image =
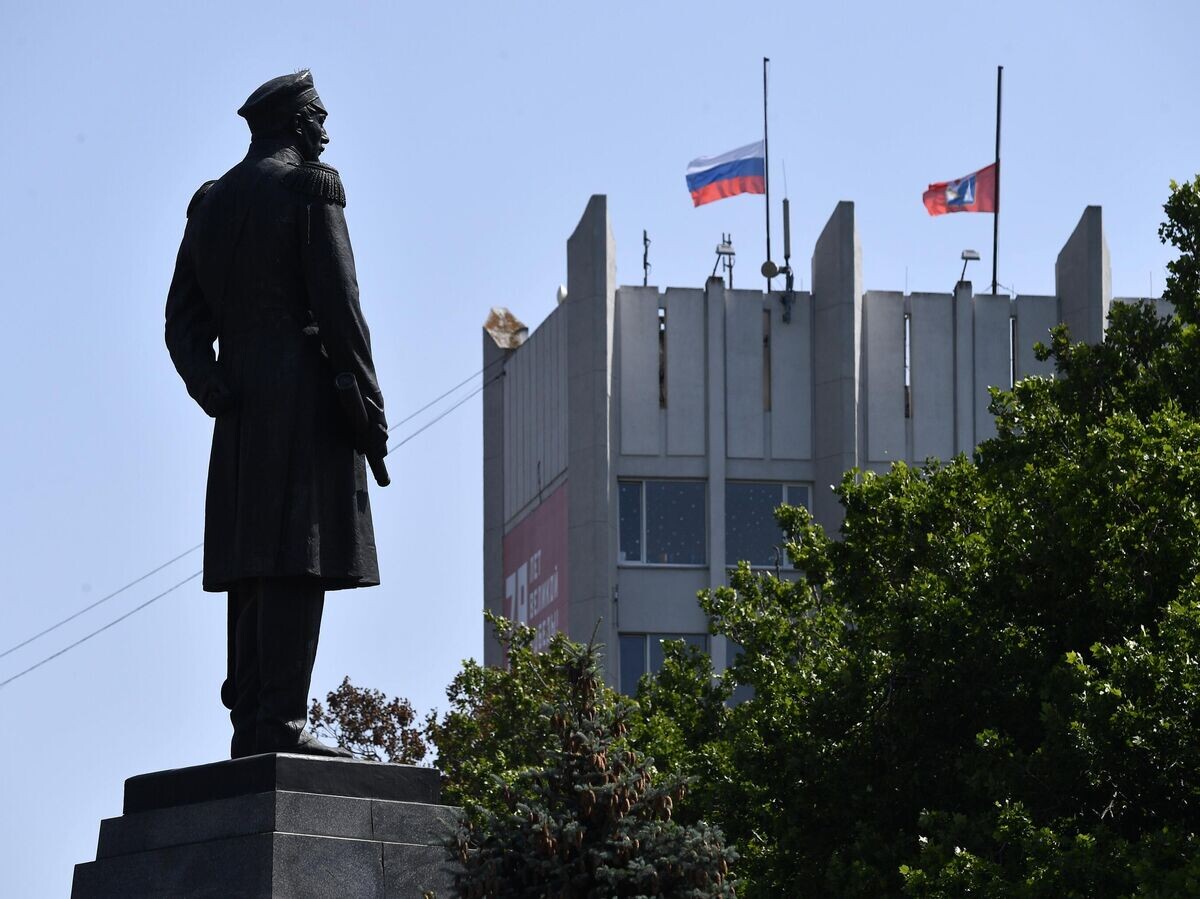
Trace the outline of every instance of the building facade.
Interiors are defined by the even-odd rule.
[[[806,505],[827,531],[837,532],[842,511],[831,488],[852,467],[882,471],[898,460],[916,464],[965,452],[995,433],[988,390],[1026,376],[1052,374],[1052,364],[1036,360],[1032,347],[1059,321],[1067,323],[1074,339],[1101,341],[1111,295],[1110,266],[1100,207],[1088,207],[1057,258],[1053,296],[975,294],[969,281],[947,294],[865,291],[853,203],[839,203],[814,246],[811,286],[784,305],[784,293],[728,289],[719,277],[698,288],[618,287],[606,197],[593,196],[569,242],[566,298],[531,332],[507,310],[494,309],[484,328],[484,608],[536,627],[539,646],[556,632],[605,644],[608,681],[626,691],[661,664],[663,638],[683,638],[707,650],[720,671],[730,649],[722,638],[710,637],[695,593],[725,582],[728,569],[744,558],[757,566],[787,568],[772,510],[782,502]],[[485,663],[500,664],[503,653],[485,632]]]

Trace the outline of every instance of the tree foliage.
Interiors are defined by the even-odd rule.
[[[674,769],[709,782],[692,797],[739,849],[746,896],[1172,896],[1200,894],[1200,673],[1197,668],[1200,633],[1200,264],[1200,182],[1173,187],[1161,236],[1179,248],[1165,292],[1178,314],[1162,321],[1149,306],[1114,304],[1103,345],[1073,344],[1061,325],[1041,352],[1055,363],[1057,378],[1030,378],[993,397],[998,431],[974,456],[913,468],[899,463],[884,475],[850,472],[837,490],[847,510],[840,541],[831,541],[802,509],[780,510],[790,557],[802,574],[793,582],[740,567],[729,584],[701,597],[713,632],[726,635],[744,650],[713,693],[706,668],[677,656],[664,677],[644,683],[639,698],[649,742],[667,738]],[[719,700],[736,685],[753,687],[753,698],[730,709]]]
[[[719,831],[702,823],[684,826],[672,820],[673,805],[685,796],[686,786],[679,778],[662,783],[651,761],[625,742],[627,704],[608,701],[597,647],[560,641],[558,676],[566,687],[541,708],[536,718],[539,732],[551,737],[536,766],[518,772],[509,783],[497,778],[503,802],[499,811],[470,802],[456,840],[457,855],[464,869],[457,882],[462,897],[600,899],[611,897],[733,897],[733,881],[728,872],[735,853],[725,847]]]
[[[388,697],[379,690],[355,687],[346,676],[337,690],[328,692],[325,703],[313,698],[309,712],[309,718],[317,735],[332,740],[338,745],[355,753],[359,758],[403,764],[417,764],[425,758],[427,749],[414,709],[408,699]]]
[[[670,826],[694,826],[713,888],[712,863],[729,858],[701,820],[719,825],[738,854],[739,894],[748,897],[1170,897],[1200,894],[1200,284],[1200,178],[1172,188],[1160,237],[1177,249],[1164,294],[1176,315],[1160,320],[1148,304],[1113,304],[1104,344],[1079,344],[1059,325],[1039,352],[1054,363],[1056,378],[1030,378],[992,396],[998,434],[967,457],[876,473],[850,471],[836,490],[847,511],[839,540],[831,540],[802,508],[778,511],[795,573],[782,577],[739,566],[725,586],[700,595],[711,629],[739,649],[728,669],[716,676],[707,657],[676,644],[658,676],[644,679],[634,705],[604,689],[581,649],[558,637],[544,657],[531,652],[529,634],[505,624],[510,668],[489,670],[469,661],[448,692],[452,710],[426,725],[455,801],[479,803],[459,847],[482,847],[471,859],[475,890],[551,877],[568,896],[603,870],[607,889],[644,889],[646,872],[622,839],[588,840],[666,824],[652,814],[671,787],[640,786],[652,755],[662,771],[693,784]],[[638,849],[678,856],[694,843],[638,837]]]
[[[465,863],[459,894],[468,897],[670,897],[674,899],[733,896],[732,850],[726,848],[720,831],[692,817],[681,824],[672,815],[688,789],[683,777],[660,777],[652,759],[635,749],[626,736],[634,704],[602,683],[598,649],[555,634],[545,652],[533,651],[534,630],[488,614],[488,619],[506,652],[507,666],[485,667],[469,659],[447,689],[449,711],[427,716],[423,733],[413,728],[409,704],[345,682],[322,704],[314,700],[312,716],[326,734],[361,757],[380,759],[381,747],[393,762],[414,762],[424,755],[423,737],[434,749],[443,777],[443,802],[464,806],[462,825],[449,848]],[[399,741],[405,752],[390,751]]]
[[[543,652],[533,650],[534,631],[489,613],[484,614],[504,652],[508,665],[489,667],[468,658],[446,690],[449,709],[439,717],[435,711],[427,717],[425,736],[435,749],[434,763],[444,775],[443,801],[451,804],[479,806],[498,811],[504,807],[504,788],[513,783],[521,772],[538,764],[555,739],[542,714],[543,708],[569,694],[568,663],[576,649],[563,634],[555,634]],[[621,699],[613,690],[603,686],[593,701],[608,714]]]

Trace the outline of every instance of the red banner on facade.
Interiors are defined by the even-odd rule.
[[[505,612],[509,619],[536,628],[534,649],[543,650],[554,633],[567,630],[568,589],[567,578],[567,484],[563,483],[503,538],[503,559],[505,578]]]

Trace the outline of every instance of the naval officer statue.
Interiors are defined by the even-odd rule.
[[[220,694],[233,723],[232,757],[278,751],[326,755],[348,754],[318,742],[306,728],[308,695],[326,591],[378,585],[379,575],[363,455],[379,466],[386,451],[387,428],[344,215],[345,195],[338,171],[318,161],[327,141],[326,113],[308,71],[272,79],[253,92],[238,112],[248,123],[252,138],[247,156],[218,180],[204,184],[192,199],[166,306],[166,344],[191,397],[215,420],[206,499],[203,589],[228,594],[228,668]],[[348,383],[361,415],[348,415],[342,394]]]

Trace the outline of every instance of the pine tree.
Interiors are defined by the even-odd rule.
[[[458,894],[466,899],[534,899],[598,899],[602,897],[662,897],[694,899],[735,896],[730,866],[736,856],[718,829],[702,823],[685,827],[672,820],[672,806],[683,798],[687,785],[681,780],[661,780],[650,759],[627,746],[625,705],[598,701],[604,688],[596,646],[571,644],[563,665],[567,690],[543,709],[543,723],[554,737],[539,766],[523,772],[504,789],[505,809],[500,812],[469,805],[452,847],[465,868],[458,881]]]

